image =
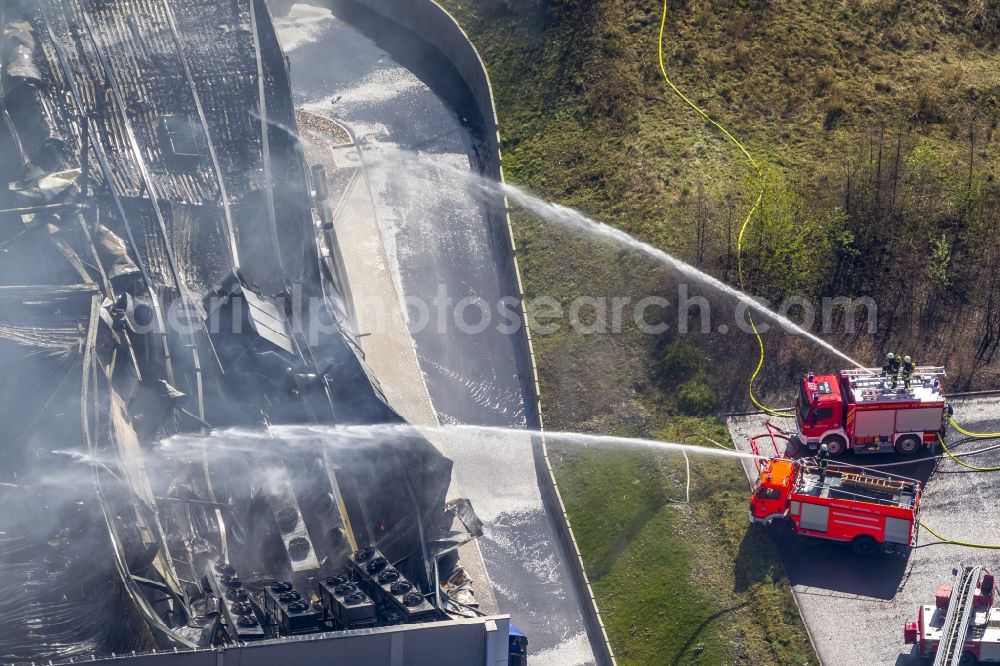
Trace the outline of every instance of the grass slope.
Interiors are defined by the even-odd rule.
[[[557,475],[613,645],[622,665],[656,665],[673,663],[808,664],[816,663],[771,544],[746,531],[746,479],[733,461],[692,459],[692,503],[682,505],[686,474],[683,457],[631,451],[562,452]],[[530,3],[446,2],[483,51],[497,94],[508,179],[627,228],[648,219],[663,219],[663,190],[657,187],[642,201],[651,208],[637,212],[625,190],[636,185],[635,140],[613,119],[630,105],[626,97],[605,98],[586,91],[606,68],[622,67],[630,77],[640,68],[616,47],[592,53],[586,43],[614,24],[604,22],[602,2],[591,11],[575,10],[584,24],[552,22],[547,9]],[[675,404],[681,384],[655,370],[655,361],[668,339],[643,334],[628,324],[616,335],[582,335],[566,327],[535,338],[547,421],[552,428],[691,441],[704,434],[721,443],[729,441],[724,425],[713,418],[678,416]],[[527,298],[552,297],[565,306],[580,295],[638,299],[651,293],[669,293],[675,285],[663,270],[642,259],[590,241],[517,212],[515,222]]]
[[[702,664],[803,664],[814,663],[772,543],[757,532],[746,533],[746,479],[738,465],[726,460],[691,457],[691,503],[685,503],[685,461],[680,454],[655,454],[631,451],[603,451],[568,455],[559,468],[561,488],[619,663],[626,665],[685,663]],[[670,441],[696,439],[697,432],[723,443],[729,440],[724,425],[711,419],[669,418],[653,436]]]
[[[887,346],[906,348],[921,358],[947,359],[953,386],[970,388],[999,378],[1000,308],[991,296],[999,282],[1000,241],[988,232],[1000,222],[996,129],[1000,120],[1000,4],[995,0],[841,0],[670,0],[666,36],[667,70],[678,86],[737,135],[768,168],[764,206],[748,236],[744,259],[751,288],[767,297],[872,296],[880,308],[877,335],[835,335],[834,341],[862,355],[877,355]],[[656,56],[661,3],[617,0],[446,0],[482,51],[496,87],[506,170],[515,182],[629,231],[733,283],[735,236],[758,186],[741,154],[672,94],[661,79]],[[602,285],[606,268],[560,234],[519,222],[519,241],[531,244],[523,263],[529,283],[551,285],[544,259],[554,252],[568,258],[567,272]],[[763,377],[768,388],[782,388],[804,365],[790,356]],[[746,376],[746,363],[729,364],[728,380]],[[753,351],[745,339],[736,348]]]

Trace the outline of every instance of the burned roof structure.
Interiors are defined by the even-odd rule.
[[[350,293],[315,215],[311,191],[326,189],[307,168],[296,132],[287,67],[263,0],[10,0],[0,4],[2,30],[2,97],[0,223],[0,447],[4,460],[0,475],[0,661],[29,662],[243,642],[294,634],[442,618],[460,607],[444,602],[436,582],[456,573],[455,545],[471,537],[456,515],[475,528],[468,505],[446,503],[451,463],[413,432],[356,428],[359,424],[402,423],[367,369],[350,320]],[[348,426],[334,442],[324,425]]]

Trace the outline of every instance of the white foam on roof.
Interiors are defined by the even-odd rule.
[[[318,41],[334,17],[331,10],[304,4],[296,3],[286,17],[275,18],[274,23],[280,45],[285,52],[293,51],[301,47]]]
[[[330,102],[336,111],[340,112],[377,107],[406,93],[426,87],[413,73],[403,67],[388,67],[373,71],[346,89],[331,98]]]

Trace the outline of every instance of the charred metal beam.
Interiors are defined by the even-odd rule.
[[[207,141],[207,147],[216,177],[229,239],[233,271],[239,271],[239,260],[235,233],[225,181],[207,119],[187,57],[177,29],[175,16],[168,0],[163,0],[162,4],[164,8],[168,25],[179,56],[188,86],[192,94],[195,107]]]
[[[163,313],[154,289],[154,283],[144,262],[139,255],[137,242],[120,194],[116,186],[114,176],[103,148],[93,134],[88,132],[88,136],[115,206],[132,247],[136,250],[136,260],[144,281],[150,293],[158,326],[161,331],[161,340],[168,380],[174,382],[171,354],[166,337]],[[70,64],[64,48],[57,35],[44,3],[39,3],[40,15],[53,46],[64,79],[70,91],[72,100],[80,117],[87,115],[84,98],[74,77],[74,71]]]
[[[257,71],[258,103],[259,107],[258,112],[260,122],[262,139],[262,153],[265,181],[265,194],[269,224],[272,236],[277,264],[282,274],[282,280],[286,279],[285,271],[278,237],[271,165],[268,116],[263,58],[257,17],[256,0],[248,0],[250,9],[251,27],[253,37]]]
[[[88,206],[75,202],[65,202],[61,203],[49,204],[16,208],[0,209],[0,215],[7,214],[16,214],[21,215],[34,214],[46,212],[54,213],[69,210],[77,211],[86,209]]]
[[[76,299],[89,298],[100,293],[100,290],[96,284],[47,285],[12,286],[8,285],[0,286],[0,300],[21,299],[54,300],[61,299]]]

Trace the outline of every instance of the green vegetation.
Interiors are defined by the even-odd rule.
[[[665,65],[676,84],[744,142],[763,167],[759,176],[732,145],[674,96],[663,82],[655,59],[661,6],[659,0],[440,0],[463,24],[484,57],[496,91],[506,173],[511,181],[650,242],[735,285],[737,237],[746,212],[761,191],[761,206],[744,238],[742,261],[750,290],[767,298],[872,297],[879,308],[876,335],[867,335],[863,316],[855,331],[823,334],[861,358],[880,357],[883,348],[903,349],[923,362],[947,360],[954,389],[996,384],[1000,328],[1000,245],[995,234],[1000,218],[996,131],[1000,122],[1000,4],[995,0],[863,0],[835,3],[812,0],[669,0]],[[741,469],[729,460],[691,459],[692,503],[683,505],[683,458],[632,452],[565,454],[557,473],[614,646],[625,664],[701,663],[790,664],[814,662],[772,547],[745,526],[746,488]],[[710,329],[682,336],[677,332],[702,309],[657,314],[672,328],[656,337],[627,324],[616,335],[583,335],[565,327],[535,338],[547,424],[556,429],[658,437],[702,444],[729,442],[720,424],[706,413],[746,404],[746,381],[757,360],[754,338],[718,331],[720,300],[693,288],[713,306]],[[549,296],[566,306],[577,296],[639,299],[653,294],[679,303],[676,276],[635,255],[576,236],[517,212],[514,221],[527,297]],[[806,366],[827,366],[807,345],[773,331],[764,336],[769,353],[758,392],[774,405]]]
[[[876,336],[835,331],[827,336],[861,356],[879,356],[882,347],[908,348],[921,358],[947,358],[953,388],[993,384],[998,377],[995,340],[1000,339],[991,286],[998,281],[1000,246],[991,233],[1000,220],[996,130],[1000,121],[1000,65],[994,56],[1000,41],[999,4],[994,0],[868,0],[846,3],[780,0],[670,0],[665,44],[668,73],[681,88],[739,137],[766,169],[762,180],[750,171],[744,156],[672,94],[662,80],[655,60],[661,3],[605,0],[584,3],[561,0],[447,0],[483,52],[497,91],[506,169],[513,181],[622,228],[734,283],[736,237],[745,212],[762,187],[766,197],[746,240],[743,258],[750,290],[775,301],[789,295],[873,297],[879,312]],[[528,244],[525,270],[531,284],[549,284],[531,256],[546,256],[566,239],[522,222],[517,232]],[[789,352],[776,367],[789,373],[764,373],[764,389],[776,390],[805,367],[803,357]],[[724,383],[746,376],[753,354],[748,340],[739,340],[740,359]],[[936,261],[943,233],[951,260],[943,271]],[[594,262],[573,258],[571,269],[587,274]],[[740,395],[716,385],[725,402]]]
[[[719,459],[691,459],[691,503],[685,501],[685,461],[680,454],[654,454],[631,451],[603,451],[567,457],[560,469],[563,496],[573,515],[574,528],[620,664],[625,665],[683,663],[801,664],[814,662],[786,585],[774,545],[758,531],[746,532],[746,478],[738,465]],[[713,419],[669,418],[653,436],[670,441],[692,441],[706,436],[720,443],[729,441],[724,423]]]
[[[707,382],[707,376],[704,370],[703,351],[682,339],[678,339],[666,345],[661,355],[658,379],[662,387],[668,391],[675,390],[676,395],[675,402],[676,411],[682,414],[692,416],[707,416],[715,413],[718,406],[718,400],[714,391]]]

